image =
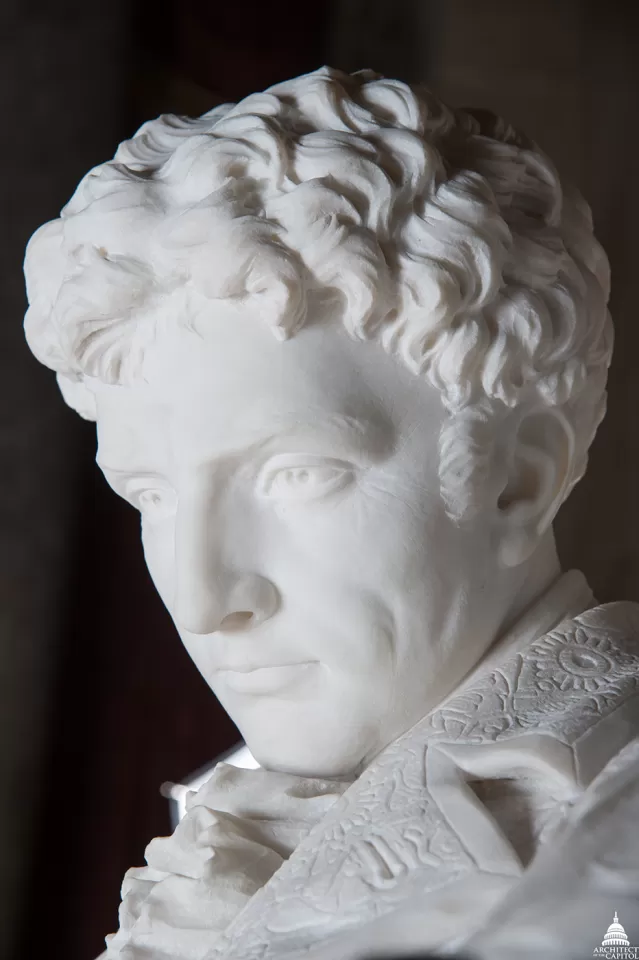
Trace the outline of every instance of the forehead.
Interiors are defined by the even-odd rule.
[[[173,456],[198,458],[238,450],[284,431],[311,433],[318,429],[363,426],[377,432],[380,443],[398,411],[404,412],[417,387],[415,378],[377,344],[352,340],[338,322],[310,324],[288,340],[280,343],[259,317],[221,310],[212,310],[206,325],[197,332],[176,327],[158,337],[146,356],[143,381],[128,387],[95,384],[100,459],[124,466],[172,451]]]

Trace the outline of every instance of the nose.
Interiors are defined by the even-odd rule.
[[[220,526],[211,515],[211,504],[192,502],[178,506],[175,533],[175,587],[172,614],[177,626],[193,634],[202,635],[219,631],[243,631],[253,628],[271,617],[278,607],[278,592],[270,581],[250,571],[238,570],[235,565],[223,559],[225,536]]]

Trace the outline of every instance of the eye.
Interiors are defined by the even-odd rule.
[[[175,493],[169,488],[161,486],[148,486],[148,480],[128,483],[125,497],[140,511],[144,518],[152,521],[163,519],[169,516],[175,511],[176,503]]]
[[[258,492],[260,496],[271,499],[303,501],[323,497],[335,492],[348,484],[353,478],[354,471],[352,465],[340,460],[306,456],[304,457],[275,457],[264,467],[258,479]]]

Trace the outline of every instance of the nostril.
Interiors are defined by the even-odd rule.
[[[224,617],[219,626],[220,631],[232,632],[237,630],[246,629],[254,618],[253,612],[249,611],[236,611]]]

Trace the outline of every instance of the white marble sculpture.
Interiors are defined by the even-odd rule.
[[[612,345],[606,257],[593,236],[589,209],[536,146],[491,114],[450,110],[427,92],[366,72],[350,76],[325,68],[191,120],[169,116],[150,122],[84,179],[59,218],[37,231],[27,252],[27,339],[37,357],[55,371],[66,402],[98,425],[98,463],[114,490],[141,511],[144,557],[189,654],[242,733],[262,769],[241,771],[220,763],[171,837],[151,841],[145,866],[125,876],[119,930],[108,942],[109,960],[251,960],[284,956],[346,957],[377,948],[421,947],[514,957],[523,940],[499,915],[562,872],[549,855],[563,843],[562,870],[580,862],[580,818],[599,810],[602,838],[615,803],[590,800],[624,793],[639,717],[639,606],[627,602],[597,606],[581,573],[560,571],[552,531],[552,518],[586,469],[587,452],[605,409],[605,384]],[[612,913],[594,878],[583,894],[602,907],[597,945]],[[540,942],[567,957],[566,930],[547,929]],[[617,909],[639,889],[637,877],[619,888]]]

